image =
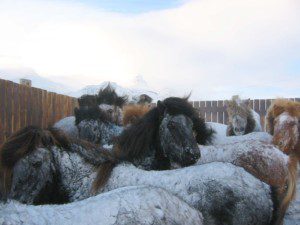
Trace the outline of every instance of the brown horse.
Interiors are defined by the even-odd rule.
[[[141,118],[151,109],[150,106],[146,105],[128,105],[123,108],[123,126],[125,126],[133,124],[139,119]]]
[[[285,153],[289,155],[293,155],[299,159],[300,159],[300,147],[299,130],[300,108],[300,103],[287,100],[283,99],[276,99],[271,105],[268,110],[267,114],[266,123],[266,128],[267,132],[273,135],[273,143],[281,149]]]
[[[271,105],[268,110],[266,120],[266,129],[273,137],[272,142],[283,152],[289,156],[289,169],[291,172],[291,176],[295,177],[290,185],[296,186],[295,182],[297,177],[298,162],[300,158],[300,142],[299,133],[300,103],[299,103],[284,99],[276,99]],[[292,200],[295,196],[295,189],[290,189],[287,194],[286,203]]]

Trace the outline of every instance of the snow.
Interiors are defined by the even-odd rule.
[[[69,116],[71,117],[66,117],[62,119],[56,123],[55,122],[54,127],[64,131],[66,134],[73,138],[78,138],[79,134],[78,135],[78,130],[75,124],[75,117],[73,116]]]
[[[238,142],[242,142],[246,140],[250,140],[254,141],[256,140],[263,141],[269,143],[273,142],[272,141],[272,136],[265,132],[253,132],[245,135],[239,136],[226,136],[226,133],[227,125],[222,124],[218,123],[210,122],[205,123],[217,133],[214,134],[214,138],[212,144],[213,145],[218,145],[229,144]]]
[[[242,224],[246,225],[261,224],[268,224],[271,217],[273,205],[271,199],[269,186],[262,182],[256,179],[242,168],[234,166],[231,164],[215,162],[202,165],[188,167],[180,169],[165,171],[144,171],[130,165],[120,165],[115,168],[105,188],[105,192],[122,187],[134,185],[148,185],[162,188],[182,199],[190,205],[201,211],[204,217],[204,224],[220,224],[224,218],[228,218],[229,224]],[[224,210],[229,204],[234,204],[234,210]],[[220,212],[225,213],[224,217],[221,219],[217,216]]]
[[[32,206],[21,204],[15,201],[11,201],[5,205],[0,203],[0,224],[13,225],[19,224],[38,225],[49,225],[53,224],[68,225],[84,224],[89,225],[99,224],[104,225],[112,225],[139,224],[143,225],[162,224],[160,225],[169,224],[197,224],[201,225],[203,219],[201,213],[170,193],[162,189],[142,186],[132,186],[118,189],[78,202],[62,205],[58,205]]]
[[[284,181],[288,173],[288,156],[274,146],[270,144],[271,137],[262,132],[257,132],[242,136],[237,136],[234,138],[228,137],[226,143],[213,146],[200,146],[201,157],[196,164],[204,164],[212,162],[227,162],[243,168],[256,177],[271,185],[281,185]],[[231,140],[235,138],[235,142]]]
[[[256,112],[253,110],[251,110],[252,115],[255,121],[255,125],[256,125],[254,129],[254,132],[258,132],[262,131],[261,123],[260,119],[260,115]]]

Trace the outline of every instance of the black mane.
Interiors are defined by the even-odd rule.
[[[121,107],[126,103],[127,103],[128,97],[126,96],[118,96],[115,90],[115,89],[112,88],[110,84],[108,84],[108,86],[103,89],[100,90],[97,96],[97,103],[100,104],[104,104],[113,105]]]
[[[170,97],[161,102],[162,101],[158,101],[157,106],[151,110],[129,128],[123,131],[121,135],[117,139],[117,144],[120,149],[120,158],[126,158],[127,160],[139,157],[149,150],[150,147],[154,145],[159,149],[158,145],[158,132],[160,123],[165,113],[172,115],[177,115],[182,114],[190,118],[193,122],[193,129],[196,134],[196,139],[198,143],[203,145],[211,142],[214,131],[208,128],[207,127],[203,119],[199,117],[197,112],[189,102],[187,98]]]
[[[112,122],[111,117],[108,116],[107,113],[102,110],[96,105],[97,106],[93,106],[86,108],[76,108],[74,109],[75,119],[75,125],[78,125],[81,121],[86,120],[99,120],[106,123],[108,122]]]
[[[90,107],[97,106],[97,99],[96,95],[82,95],[78,100],[79,108],[83,108],[86,107],[86,108]]]

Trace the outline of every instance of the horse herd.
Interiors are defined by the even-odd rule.
[[[269,134],[263,133],[258,115],[249,106],[247,102],[236,97],[226,103],[229,119],[226,135],[239,137],[228,137],[225,144],[213,144],[217,131],[200,117],[198,112],[188,102],[188,98],[171,97],[157,103],[155,107],[148,106],[150,99],[143,96],[138,105],[128,105],[126,96],[118,96],[109,85],[96,95],[85,95],[78,99],[79,107],[74,109],[75,117],[64,118],[48,130],[30,125],[13,134],[0,148],[0,200],[4,202],[13,199],[25,204],[37,205],[46,204],[61,204],[77,201],[126,186],[144,185],[162,188],[178,197],[203,214],[205,224],[282,224],[287,208],[296,195],[297,168],[300,155],[299,126],[300,104],[282,99],[275,100],[268,110],[266,121],[266,129]]]

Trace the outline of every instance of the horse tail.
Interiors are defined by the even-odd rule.
[[[112,161],[109,161],[105,162],[98,167],[97,175],[95,181],[94,179],[92,191],[95,193],[102,187],[106,184],[114,168],[117,164],[116,162]]]
[[[279,202],[279,206],[277,212],[277,219],[271,224],[278,225],[282,225],[286,211],[288,208],[292,200],[295,198],[297,185],[297,178],[298,162],[298,158],[295,154],[291,154],[289,155],[288,168],[288,174],[286,182],[286,187],[284,192],[282,189],[277,190],[277,194],[282,197],[279,197],[280,201]]]

